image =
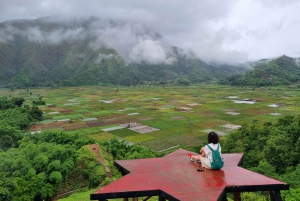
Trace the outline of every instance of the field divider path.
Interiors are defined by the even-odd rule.
[[[90,150],[95,154],[100,164],[101,163],[104,167],[107,175],[110,180],[110,181],[114,181],[113,180],[112,174],[104,159],[101,155],[100,152],[99,145],[97,144],[93,144],[89,145]]]

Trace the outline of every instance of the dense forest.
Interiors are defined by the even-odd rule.
[[[33,106],[23,105],[24,98],[12,98],[2,97],[0,101],[0,167],[1,171],[0,176],[0,201],[35,200],[51,200],[56,194],[84,187],[92,188],[109,183],[110,181],[106,174],[104,165],[99,163],[94,153],[91,152],[87,145],[95,143],[92,139],[82,137],[77,133],[57,132],[53,131],[38,133],[28,133],[29,126],[37,121],[42,120],[42,113],[36,105],[36,103],[45,103],[42,101],[33,101]],[[157,157],[158,155],[149,149],[134,145],[130,147],[126,142],[114,140],[100,144],[101,149],[106,153],[105,157],[110,163],[110,168],[115,178],[122,176],[113,166],[113,160],[118,159]]]
[[[242,166],[253,171],[284,181],[290,184],[291,190],[282,192],[285,201],[289,201],[300,200],[300,160],[299,156],[300,148],[300,115],[296,116],[292,116],[288,115],[279,119],[275,122],[260,122],[259,120],[255,120],[248,125],[243,125],[238,131],[231,133],[222,139],[222,153],[244,153],[243,164]]]

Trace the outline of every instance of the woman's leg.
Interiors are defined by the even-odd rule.
[[[206,160],[206,158],[201,156],[200,157],[202,168],[211,169],[211,167],[207,165]]]
[[[191,156],[191,158],[195,161],[201,161],[201,157],[203,156],[197,155],[193,156],[195,155]]]

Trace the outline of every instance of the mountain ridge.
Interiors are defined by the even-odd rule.
[[[103,83],[122,85],[133,85],[152,82],[161,83],[168,81],[184,84],[216,81],[230,76],[241,75],[268,61],[259,61],[233,65],[225,64],[213,64],[207,63],[198,58],[190,51],[185,50],[166,44],[160,35],[153,30],[143,25],[130,22],[121,22],[105,21],[94,18],[82,20],[72,20],[61,22],[55,18],[48,17],[31,20],[16,20],[0,23],[0,85],[13,88],[62,85],[66,86],[95,85]]]

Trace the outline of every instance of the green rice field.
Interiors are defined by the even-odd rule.
[[[97,86],[61,88],[55,89],[46,88],[40,89],[17,89],[13,91],[6,89],[0,89],[0,96],[15,97],[22,97],[26,99],[25,104],[30,105],[41,96],[46,105],[39,106],[43,113],[44,120],[31,127],[31,133],[52,130],[75,132],[82,136],[88,136],[100,142],[116,138],[121,138],[135,144],[144,146],[160,152],[180,146],[190,147],[205,144],[207,134],[211,129],[222,135],[227,135],[245,124],[251,124],[255,119],[259,122],[272,121],[289,114],[299,114],[300,108],[300,89],[283,87],[261,88],[245,88],[214,85],[200,85],[181,87],[176,86],[170,87],[149,86],[129,87],[101,87]]]

